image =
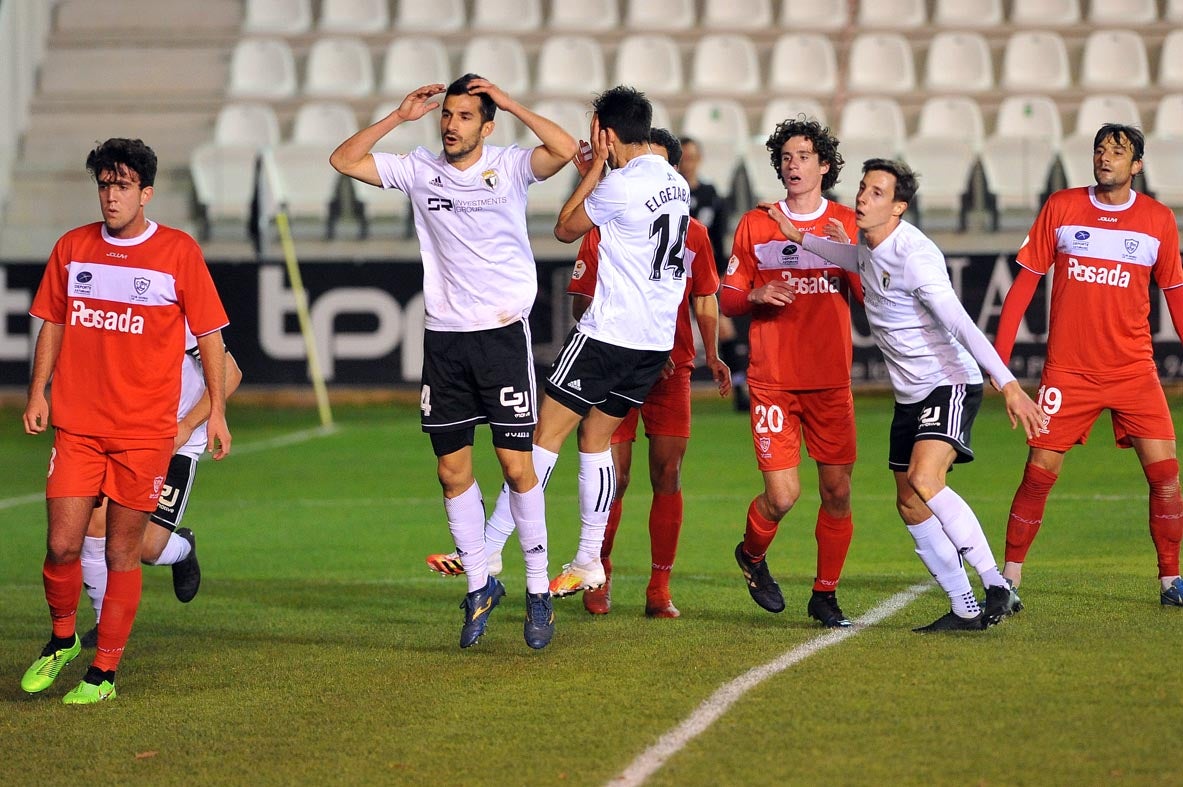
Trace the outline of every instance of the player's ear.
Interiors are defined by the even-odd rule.
[[[909,203],[896,200],[898,201],[893,202],[892,211],[892,215],[896,217],[900,217],[906,212]]]
[[[1143,166],[1143,160],[1139,159],[1132,162],[1131,174],[1136,176],[1142,172]]]
[[[146,186],[141,191],[140,206],[143,207],[151,200],[154,194],[154,187],[150,186]]]
[[[480,131],[480,135],[482,142],[492,134],[495,127],[495,120],[490,120],[483,123]]]

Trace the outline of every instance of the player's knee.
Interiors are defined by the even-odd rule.
[[[849,512],[851,505],[851,487],[850,478],[839,481],[821,484],[820,491],[821,503],[829,512],[840,512],[844,514]]]
[[[907,479],[910,486],[922,500],[932,498],[944,485],[943,480],[936,475],[924,468],[913,468],[908,469]]]
[[[666,462],[659,464],[651,469],[650,478],[653,491],[658,494],[675,494],[680,488],[680,462]]]
[[[73,562],[81,558],[81,545],[73,543],[70,539],[51,534],[47,541],[47,556],[50,562],[60,564]]]
[[[786,515],[793,508],[800,496],[799,489],[786,489],[767,490],[765,497],[771,519],[778,521]]]
[[[1150,497],[1153,499],[1169,501],[1178,499],[1180,495],[1180,487],[1178,463],[1176,459],[1168,459],[1146,465],[1143,468],[1150,490]]]

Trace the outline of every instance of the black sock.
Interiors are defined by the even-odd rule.
[[[88,668],[86,675],[84,677],[84,682],[94,685],[100,685],[104,680],[114,684],[115,680],[115,670],[101,670],[92,664]]]
[[[67,637],[58,637],[55,635],[51,635],[51,639],[46,648],[51,651],[64,650],[71,648],[74,644],[76,634],[72,634]]]

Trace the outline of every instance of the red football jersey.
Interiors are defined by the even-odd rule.
[[[696,354],[691,323],[693,314],[692,297],[717,294],[719,286],[719,279],[707,228],[698,220],[691,218],[688,228],[684,255],[686,286],[686,300],[678,315],[676,325],[674,346],[670,354],[676,367],[693,367]],[[583,237],[568,289],[568,294],[594,297],[598,264],[599,229],[594,227]]]
[[[1149,323],[1151,277],[1164,290],[1183,285],[1178,232],[1173,213],[1165,205],[1134,191],[1125,206],[1111,206],[1096,201],[1092,186],[1060,190],[1047,200],[1017,255],[1018,264],[1042,276],[1052,269],[1051,304],[1046,365],[1073,372],[1109,373],[1154,363]]]
[[[54,426],[76,434],[97,437],[163,438],[176,434],[181,378],[177,370],[184,352],[186,318],[195,336],[208,335],[229,323],[197,243],[186,233],[151,222],[145,234],[130,240],[110,238],[101,222],[76,228],[58,239],[29,314],[64,326],[61,350],[53,371],[51,391],[51,420]]]
[[[849,299],[852,291],[862,292],[857,274],[843,270],[786,239],[772,219],[762,209],[753,209],[742,216],[735,234],[733,251],[722,286],[746,293],[781,278],[795,287],[797,299],[785,307],[754,306],[749,334],[750,354],[747,376],[752,384],[783,390],[807,390],[849,386],[852,355],[852,339]],[[811,215],[790,214],[783,200],[779,205],[802,232],[824,237],[823,226],[833,217],[842,222],[850,239],[858,238],[853,209],[824,199],[821,208]]]

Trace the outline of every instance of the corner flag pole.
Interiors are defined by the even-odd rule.
[[[320,420],[323,427],[331,427],[333,423],[328,396],[316,349],[316,343],[312,328],[307,297],[298,266],[294,243],[286,210],[282,205],[276,213],[275,217],[296,308],[298,320],[307,355],[309,371],[315,394]]]

